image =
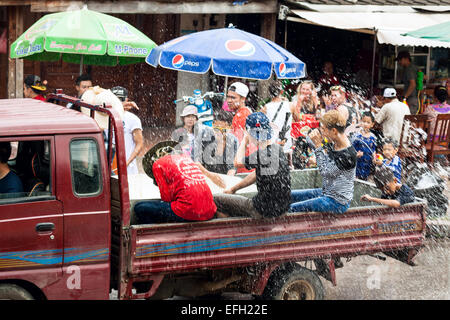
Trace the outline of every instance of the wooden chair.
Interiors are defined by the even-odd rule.
[[[412,136],[411,127],[415,128],[419,128],[423,129],[425,133],[429,136],[429,130],[431,121],[429,120],[427,115],[421,115],[405,115],[404,117],[399,143],[398,156],[403,159],[412,157],[419,158],[418,160],[424,161],[426,156],[419,152],[425,145],[426,141],[424,140],[420,146],[413,146],[412,140]],[[406,124],[410,124],[407,128]]]
[[[427,160],[433,164],[435,155],[450,155],[450,150],[449,146],[450,142],[450,114],[439,114],[436,119],[434,131],[428,140],[429,141],[426,145],[427,155]]]

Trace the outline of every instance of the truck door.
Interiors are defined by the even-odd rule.
[[[17,193],[0,193],[0,280],[15,279],[23,280],[33,283],[41,289],[48,298],[52,298],[52,294],[58,292],[55,288],[61,286],[63,253],[63,218],[62,205],[55,195],[55,152],[54,137],[48,136],[47,137],[25,138],[0,138],[2,142],[12,142],[14,152],[8,162],[9,167],[22,180],[23,192]]]
[[[106,154],[102,136],[100,133],[73,136],[67,135],[56,136],[56,143],[60,151],[57,159],[61,161],[58,165],[58,196],[64,204],[64,249],[63,276],[68,285],[70,298],[77,299],[108,299],[109,295],[110,277],[110,193],[109,178],[110,174],[107,167]]]

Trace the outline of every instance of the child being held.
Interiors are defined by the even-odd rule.
[[[380,189],[382,192],[381,198],[372,197],[366,194],[361,197],[361,200],[364,201],[374,202],[396,208],[408,203],[414,202],[415,198],[414,192],[407,186],[403,184],[395,177],[393,172],[387,167],[383,166],[375,170],[374,177],[374,181],[378,189]]]
[[[385,166],[391,169],[399,182],[401,181],[402,168],[401,159],[397,156],[398,148],[398,143],[394,140],[388,138],[383,141],[383,147],[382,151],[384,159],[379,159],[375,156],[373,160],[376,166]]]
[[[373,156],[376,151],[376,136],[370,131],[374,125],[375,121],[373,114],[370,112],[363,112],[362,117],[360,125],[362,129],[360,133],[356,133],[352,138],[352,144],[357,152],[357,157],[356,176],[358,179],[367,180],[372,171],[373,167]]]

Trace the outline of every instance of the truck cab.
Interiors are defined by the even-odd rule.
[[[44,297],[48,299],[107,299],[110,285],[110,176],[107,164],[105,146],[102,132],[94,120],[76,111],[54,104],[31,99],[0,100],[0,141],[12,142],[14,149],[8,163],[10,167],[20,178],[24,187],[23,194],[0,194],[0,287],[11,286],[15,288],[22,288],[35,298]]]

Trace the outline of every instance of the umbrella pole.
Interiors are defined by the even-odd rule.
[[[376,53],[377,43],[377,29],[374,29],[374,36],[373,47],[372,66],[371,78],[370,91],[370,96],[368,97],[372,97],[373,93],[374,82],[375,64]]]
[[[82,75],[83,71],[83,61],[84,55],[81,55],[80,67],[79,74],[80,75]]]
[[[225,77],[224,92],[224,99],[226,99],[226,95],[228,84],[228,76]]]

